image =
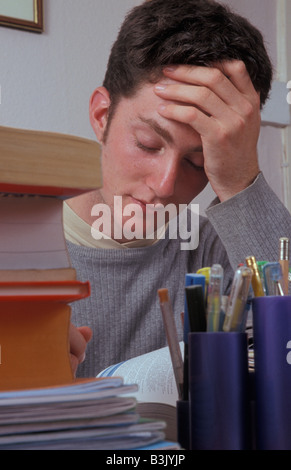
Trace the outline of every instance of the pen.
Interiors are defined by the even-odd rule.
[[[223,329],[225,332],[234,331],[239,332],[243,332],[245,328],[246,319],[247,313],[246,305],[248,297],[253,273],[251,269],[247,267],[243,266],[236,270],[231,288],[228,305],[227,307]]]
[[[221,302],[221,315],[219,329],[221,332],[223,329],[223,325],[225,320],[225,316],[227,309],[229,301],[229,296],[227,295],[222,295]]]
[[[162,314],[166,335],[173,367],[179,398],[181,398],[183,393],[183,362],[177,334],[176,326],[172,306],[169,298],[168,289],[164,288],[165,289],[159,289],[158,292],[160,302],[160,306]]]
[[[257,264],[260,277],[262,285],[264,292],[265,294],[265,289],[263,275],[263,266],[269,262],[267,261],[257,261]]]
[[[279,241],[280,245],[279,250],[279,262],[281,266],[282,270],[283,279],[282,284],[283,291],[285,295],[288,295],[288,286],[289,282],[288,278],[289,274],[289,239],[286,237],[281,237]]]
[[[223,270],[222,266],[218,264],[214,264],[211,268],[210,275],[208,290],[207,307],[207,331],[211,332],[219,331],[220,320],[221,310],[221,303],[223,283]]]
[[[187,273],[185,277],[185,288],[192,285],[201,285],[204,292],[205,288],[206,279],[204,275],[196,273]],[[188,335],[190,331],[189,323],[188,306],[186,297],[186,293],[185,293],[184,314],[184,343],[188,345]]]
[[[207,305],[207,297],[208,287],[209,283],[210,275],[211,268],[209,267],[204,267],[198,270],[197,269],[197,274],[200,274],[205,276],[205,293],[204,291],[205,299],[205,305]]]
[[[256,260],[257,259],[253,256],[248,256],[246,259],[246,263],[247,267],[251,268],[253,273],[251,282],[255,297],[260,297],[265,295],[263,287],[258,268]]]
[[[190,331],[189,320],[187,300],[185,293],[184,312],[184,334],[183,338],[184,342],[184,370],[183,393],[183,400],[188,401],[188,372],[189,374],[188,367],[188,335]],[[193,285],[202,285],[203,291],[205,288],[205,276],[200,274],[194,273],[187,273],[185,277],[185,287]]]
[[[186,297],[188,309],[190,332],[201,332],[206,331],[206,316],[204,296],[202,285],[192,285],[185,287]]]
[[[271,262],[263,265],[263,272],[266,295],[271,296],[280,295],[284,295],[284,292],[281,283],[283,280],[283,275],[281,266],[279,262]]]

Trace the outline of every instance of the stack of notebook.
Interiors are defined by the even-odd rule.
[[[5,392],[0,392],[0,450],[102,450],[149,449],[153,446],[160,449],[166,448],[171,449],[179,448],[176,444],[164,441],[164,431],[165,425],[163,421],[151,420],[141,418],[135,409],[136,401],[131,395],[137,390],[137,385],[124,385],[122,378],[111,377],[77,382],[71,385],[60,387],[53,387]]]

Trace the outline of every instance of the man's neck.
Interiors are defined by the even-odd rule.
[[[102,202],[102,198],[98,190],[94,191],[88,192],[70,199],[66,201],[70,208],[84,221],[91,226],[95,218],[91,215],[92,207],[96,204]]]

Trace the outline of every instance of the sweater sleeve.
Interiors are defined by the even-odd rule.
[[[210,222],[216,231],[226,250],[233,269],[237,267],[238,263],[244,262],[246,257],[251,255],[255,256],[257,260],[276,261],[279,259],[279,237],[286,237],[291,238],[291,216],[289,212],[269,186],[266,181],[262,173],[260,173],[253,184],[227,201],[214,203],[207,209],[206,214]]]

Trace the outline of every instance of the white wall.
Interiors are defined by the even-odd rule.
[[[39,34],[0,27],[0,84],[1,88],[0,125],[54,131],[95,138],[88,119],[88,104],[90,95],[94,88],[102,83],[110,48],[126,12],[134,6],[140,4],[142,0],[44,0],[44,13],[45,33]],[[277,67],[277,45],[276,8],[279,0],[221,0],[222,3],[230,4],[238,12],[250,18],[262,31],[275,68]],[[279,197],[283,200],[283,179],[281,166],[282,138],[280,129],[263,126],[259,145],[259,152],[261,167],[268,181]],[[202,198],[197,199],[203,209],[213,197],[212,191],[207,189]]]
[[[102,83],[110,48],[126,12],[141,1],[135,0],[44,0],[44,13],[45,33],[39,34],[0,27],[0,79],[1,91],[0,124],[9,126],[61,132],[94,138],[88,119],[88,104],[90,95],[94,88]]]

